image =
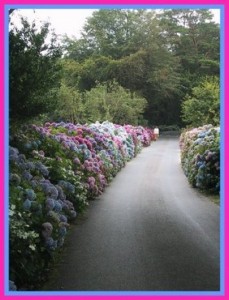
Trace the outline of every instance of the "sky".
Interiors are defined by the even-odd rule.
[[[82,9],[78,8],[74,9],[62,9],[64,8],[58,9],[34,9],[20,9],[13,12],[11,19],[15,25],[20,22],[18,16],[21,15],[28,18],[28,21],[36,20],[36,22],[45,21],[49,21],[56,34],[60,37],[66,34],[71,38],[73,37],[80,38],[80,33],[82,29],[87,17],[90,17],[95,9]],[[214,21],[220,24],[220,9],[213,9],[211,10],[214,15]]]

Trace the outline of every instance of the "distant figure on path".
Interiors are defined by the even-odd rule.
[[[159,136],[159,129],[160,128],[156,127],[155,126],[154,131],[155,140],[157,140]]]

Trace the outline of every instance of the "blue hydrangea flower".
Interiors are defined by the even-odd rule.
[[[24,145],[25,149],[30,150],[32,147],[31,143],[28,142]]]
[[[71,218],[75,218],[77,214],[76,211],[72,210],[70,210],[70,213],[69,211]]]
[[[69,193],[74,193],[75,191],[75,186],[72,184],[68,182],[67,185],[67,189]]]
[[[32,143],[32,147],[36,149],[38,148],[38,145],[36,141],[33,141]]]
[[[62,206],[59,202],[55,201],[55,205],[53,209],[55,212],[59,212],[62,211]]]
[[[31,200],[31,201],[36,199],[36,195],[33,189],[26,189],[25,193],[28,199]]]
[[[28,199],[27,199],[23,202],[23,206],[24,210],[29,211],[31,207],[31,203],[32,204],[30,200]]]
[[[66,189],[69,193],[74,193],[75,191],[75,186],[72,184],[66,181],[62,180],[61,179],[58,183],[58,186],[59,184],[62,188]]]

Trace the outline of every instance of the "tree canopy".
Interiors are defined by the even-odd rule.
[[[9,33],[9,89],[10,111],[10,118],[18,121],[32,118],[38,114],[51,110],[55,105],[55,89],[58,89],[61,76],[60,69],[58,61],[61,56],[60,48],[55,41],[56,39],[55,34],[51,34],[51,39],[47,42],[47,37],[50,32],[49,27],[49,23],[44,23],[40,29],[37,28],[34,21],[31,25],[26,19],[22,18],[21,21],[22,26],[20,29],[16,28],[12,28]]]
[[[203,126],[205,124],[220,125],[220,95],[219,82],[218,78],[214,77],[206,77],[199,85],[193,88],[191,94],[186,96],[182,106],[183,120],[188,124],[195,127]]]
[[[184,112],[193,102],[188,102],[198,88],[205,88],[199,83],[208,81],[212,85],[212,77],[216,82],[219,75],[220,36],[219,24],[214,23],[211,12],[206,9],[167,9],[163,10],[137,9],[101,9],[96,11],[87,19],[80,38],[70,38],[66,36],[62,41],[61,49],[63,50],[63,56],[53,37],[48,45],[45,41],[49,30],[48,24],[44,24],[39,33],[36,28],[35,24],[29,24],[24,19],[22,30],[14,29],[10,31],[10,113],[12,118],[34,116],[41,112],[47,112],[54,108],[60,112],[51,116],[62,115],[76,121],[86,122],[95,117],[96,113],[92,114],[92,106],[98,114],[98,118],[114,119],[122,123],[122,115],[128,116],[129,122],[134,122],[163,125],[175,124],[180,126],[190,122]],[[104,101],[103,95],[105,88],[115,83],[116,88],[109,94],[112,109],[108,109],[108,100]],[[115,107],[114,102],[119,104],[119,117],[114,111]],[[136,108],[136,113],[126,108]],[[135,99],[139,100],[139,109],[137,105]],[[128,100],[133,102],[127,105]],[[130,115],[135,116],[131,119]]]

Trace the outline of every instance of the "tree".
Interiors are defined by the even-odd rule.
[[[49,23],[44,23],[38,31],[34,22],[30,25],[27,20],[22,18],[21,19],[22,29],[12,28],[9,33],[9,92],[10,120],[13,122],[17,121],[18,122],[30,119],[40,114],[52,110],[55,106],[55,95],[60,83],[60,72],[61,68],[58,61],[61,56],[60,48],[56,43],[56,37],[54,33],[52,33],[49,41],[47,41],[48,35],[50,34],[49,27]]]
[[[97,10],[87,21],[84,27],[83,34],[79,40],[69,41],[65,58],[71,57],[82,67],[78,69],[78,86],[81,91],[89,90],[95,87],[97,81],[101,83],[115,80],[120,85],[132,93],[136,93],[147,100],[147,108],[144,112],[144,118],[148,120],[150,124],[168,125],[173,124],[183,125],[181,118],[181,105],[186,94],[191,93],[192,89],[207,75],[214,76],[219,76],[219,26],[212,21],[212,16],[209,10],[201,9],[186,9],[164,10],[159,16],[152,10],[119,9]]]
[[[210,10],[202,9],[193,10],[193,9],[174,9],[170,10],[165,10],[157,17],[160,21],[161,35],[164,45],[166,45],[170,53],[179,60],[179,65],[178,70],[180,79],[178,91],[172,95],[170,93],[170,100],[166,101],[166,106],[171,101],[177,104],[172,107],[175,113],[178,110],[181,115],[181,108],[184,97],[192,92],[192,88],[196,87],[206,76],[219,76],[219,40],[220,34],[219,25],[212,21],[213,17]]]
[[[88,43],[88,49],[93,49],[95,54],[112,57],[112,58],[117,59],[134,53],[140,49],[141,45],[142,37],[142,33],[141,29],[144,22],[145,16],[149,13],[145,10],[121,9],[103,9],[98,11],[94,12],[92,17],[88,18],[88,20],[84,27],[83,37]]]
[[[145,99],[136,95],[131,93],[123,88],[115,82],[109,82],[106,84],[98,84],[96,87],[85,93],[85,114],[86,118],[89,122],[102,121],[107,120],[119,124],[127,124],[127,123],[135,125],[139,124],[143,120],[142,115],[147,103]]]
[[[220,44],[219,42],[220,34],[219,25],[212,21],[213,16],[209,9],[199,9],[195,10],[191,9],[173,9],[171,10],[166,10],[159,16],[161,29],[162,29],[162,34],[168,47],[176,57],[179,57],[181,66],[183,91],[185,94],[198,84],[202,77],[209,76],[219,76],[219,48]]]
[[[86,39],[82,38],[77,39],[75,38],[69,38],[66,34],[62,40],[62,45],[63,51],[65,58],[68,58],[75,61],[82,62],[86,59],[93,55],[95,49],[89,47],[88,42]]]
[[[83,122],[84,110],[84,106],[82,100],[82,96],[77,89],[67,86],[63,81],[59,90],[58,89],[56,110],[51,115],[51,117],[55,119],[57,121],[62,121],[74,123],[79,123]]]
[[[220,121],[220,98],[219,79],[216,77],[206,77],[200,84],[192,89],[191,95],[187,95],[182,105],[182,109],[183,117],[184,122],[192,126],[196,127],[201,126],[205,124],[219,125]]]
[[[82,32],[82,37],[78,39],[71,39],[67,37],[63,39],[66,57],[80,61],[82,61],[92,56],[105,56],[114,59],[119,59],[134,53],[146,47],[150,44],[149,41],[154,41],[155,37],[158,33],[157,26],[157,22],[155,18],[155,12],[151,10],[137,9],[139,10],[131,9],[100,9],[102,10],[95,11],[91,17],[87,19]]]
[[[69,42],[68,53],[68,57],[74,57],[81,63],[82,67],[79,75],[80,79],[80,89],[85,90],[89,90],[95,86],[96,80],[100,83],[115,80],[123,87],[129,90],[133,93],[136,92],[146,98],[149,104],[145,116],[150,120],[157,123],[161,117],[162,119],[161,123],[172,118],[179,118],[179,112],[174,114],[173,103],[176,110],[179,97],[174,100],[169,100],[170,104],[169,109],[164,113],[157,114],[156,106],[162,109],[164,105],[158,105],[158,102],[167,101],[166,99],[177,94],[179,82],[179,75],[177,71],[179,62],[168,50],[161,37],[159,22],[156,18],[154,11],[146,10],[110,10],[103,10],[95,12],[88,20],[84,27],[83,38],[72,43]],[[85,55],[82,54],[82,47],[79,52],[79,44],[88,46],[83,48]],[[85,58],[92,48],[94,52],[90,57]],[[171,116],[167,117],[168,113]]]

